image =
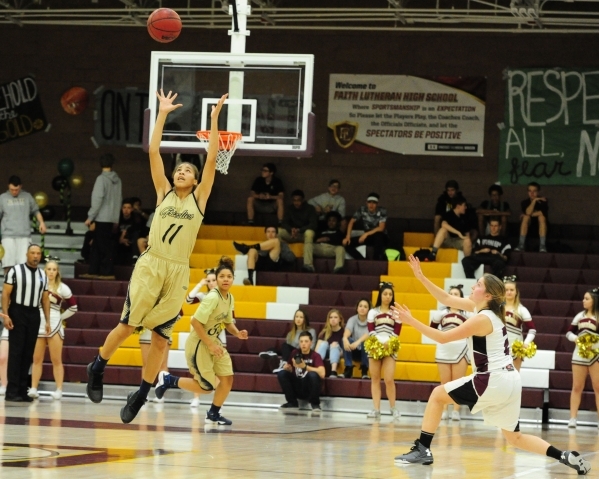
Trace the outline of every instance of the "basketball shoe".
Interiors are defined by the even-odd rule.
[[[127,400],[127,404],[120,410],[120,415],[122,422],[126,424],[131,422],[135,418],[139,411],[146,401],[146,399],[142,400],[144,401],[138,399],[139,391],[129,393]]]
[[[564,451],[561,458],[559,462],[571,468],[575,469],[578,473],[578,475],[586,475],[590,471],[591,467],[590,463],[586,460],[576,451]]]
[[[214,414],[209,411],[207,411],[206,416],[206,423],[211,423],[215,425],[223,425],[227,426],[232,425],[232,421],[226,418],[219,413]]]
[[[433,464],[433,457],[432,453],[429,448],[422,445],[419,440],[415,440],[414,444],[408,453],[395,457],[395,465],[403,465],[416,464],[429,465]]]
[[[92,368],[94,364],[94,362],[88,364],[87,368],[88,382],[86,387],[86,391],[88,396],[92,402],[96,403],[100,403],[103,398],[103,372],[101,373],[94,372]]]

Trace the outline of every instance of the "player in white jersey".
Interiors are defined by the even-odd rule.
[[[506,326],[511,351],[514,341],[522,341],[524,346],[528,346],[534,339],[536,335],[536,328],[529,310],[520,303],[520,293],[517,285],[515,276],[503,277],[506,293]],[[519,372],[521,370],[522,359],[513,357],[514,365]],[[527,338],[524,338],[524,332]]]
[[[120,322],[109,334],[99,354],[87,368],[88,379],[87,394],[92,401],[98,403],[102,401],[104,368],[110,358],[137,327],[142,326],[152,330],[151,344],[139,390],[129,394],[126,406],[121,409],[120,416],[124,423],[131,422],[144,404],[162,363],[164,354],[189,284],[189,261],[204,215],[205,208],[214,182],[216,167],[216,158],[219,146],[218,117],[227,95],[223,95],[211,112],[211,129],[205,164],[200,183],[199,172],[195,166],[185,162],[178,165],[173,173],[173,188],[166,176],[160,146],[164,125],[168,114],[183,105],[173,103],[177,96],[170,91],[166,96],[162,90],[156,93],[159,103],[159,109],[149,147],[150,169],[157,196],[157,205],[149,234],[148,248],[137,260],[130,282]]]
[[[440,381],[442,385],[465,376],[468,364],[468,345],[465,339],[442,344],[437,344],[435,357],[438,367],[440,377]],[[446,307],[441,310],[435,311],[432,316],[430,326],[434,329],[438,329],[442,331],[448,331],[463,324],[471,314],[465,311],[454,308]],[[462,284],[455,286],[450,286],[448,292],[450,295],[463,298]],[[459,405],[454,403],[454,408],[451,416],[452,420],[460,421]],[[447,419],[447,411],[444,409],[442,419]]]
[[[468,299],[452,296],[426,278],[421,269],[419,260],[410,254],[409,263],[416,277],[439,302],[458,309],[475,312],[475,315],[459,326],[448,331],[434,330],[412,317],[408,308],[396,303],[393,308],[394,316],[437,342],[442,343],[467,338],[473,367],[473,374],[435,388],[428,401],[424,416],[420,438],[416,440],[410,452],[396,457],[395,465],[419,464],[428,465],[434,463],[430,446],[436,430],[439,425],[444,405],[454,402],[468,406],[473,413],[481,411],[486,424],[499,427],[508,443],[520,449],[548,456],[576,470],[580,476],[590,471],[590,464],[577,451],[560,451],[539,437],[520,433],[519,418],[521,398],[521,378],[513,365],[505,323],[505,288],[503,282],[493,275],[486,274],[476,282]]]
[[[587,375],[590,376],[594,391],[599,391],[599,355],[581,356],[578,345],[573,351],[572,362],[572,372],[573,378],[570,402],[570,418],[568,426],[572,428],[576,428],[577,415],[586,381]],[[573,319],[570,327],[566,335],[567,339],[574,342],[583,337],[591,338],[590,349],[599,349],[599,287],[586,291],[582,301],[584,310],[578,313]],[[595,401],[599,412],[599,394],[595,394]]]
[[[42,373],[43,361],[47,344],[53,368],[53,373],[56,384],[56,390],[50,394],[54,399],[59,400],[62,396],[62,386],[64,378],[64,369],[62,361],[62,352],[64,336],[63,322],[77,312],[76,300],[68,286],[61,281],[60,270],[57,261],[47,261],[45,269],[48,280],[48,286],[50,302],[50,332],[47,333],[45,321],[41,322],[33,357],[32,374],[32,386],[28,391],[28,397],[38,398],[39,394],[37,390]],[[44,318],[44,312],[40,307],[40,316]],[[63,302],[66,307],[62,310]]]

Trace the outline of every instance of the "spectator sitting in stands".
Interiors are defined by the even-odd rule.
[[[434,232],[436,235],[441,226],[442,217],[445,213],[452,210],[452,200],[455,198],[459,198],[464,197],[459,189],[459,185],[457,181],[453,180],[448,180],[445,185],[445,191],[439,196],[435,207],[434,226]]]
[[[503,190],[501,186],[493,183],[488,189],[489,199],[481,202],[480,206],[476,211],[478,218],[478,231],[481,236],[488,234],[490,219],[490,217],[500,217],[501,225],[500,235],[506,236],[507,232],[507,220],[511,213],[509,203],[502,201]]]
[[[299,338],[301,333],[306,331],[310,333],[312,337],[316,337],[316,333],[315,329],[310,327],[309,318],[306,312],[298,308],[294,315],[290,330],[286,336],[285,343],[282,344],[280,351],[281,359],[277,368],[273,370],[273,373],[277,373],[282,370],[287,365],[291,352],[299,347]],[[269,360],[278,357],[277,352],[273,350],[258,353],[260,358]]]
[[[332,309],[328,312],[325,324],[319,335],[315,350],[324,360],[328,354],[331,367],[330,378],[338,378],[337,369],[343,351],[342,344],[345,323],[343,316],[338,309]]]
[[[272,163],[267,163],[263,165],[260,176],[255,179],[252,185],[250,195],[247,201],[247,208],[248,224],[253,225],[254,221],[255,212],[262,214],[269,214],[276,213],[279,224],[283,220],[284,212],[284,189],[282,181],[276,176],[276,166]]]
[[[328,191],[310,199],[308,203],[314,207],[319,216],[319,220],[322,224],[326,222],[326,215],[330,212],[337,212],[343,220],[346,213],[346,203],[344,198],[339,195],[340,185],[340,181],[336,179],[331,179],[329,182]]]
[[[131,265],[135,251],[132,245],[137,244],[139,226],[133,213],[133,207],[131,199],[128,198],[123,200],[121,210],[118,227],[118,235],[119,233],[115,263],[119,265]]]
[[[466,203],[466,199],[461,196],[452,199],[452,210],[445,213],[442,217],[441,227],[435,237],[432,250],[432,256],[436,259],[437,250],[441,247],[463,250],[465,256],[471,255],[472,245],[469,233],[469,226],[466,220],[465,215],[467,207]]]
[[[364,348],[363,343],[369,336],[367,320],[367,316],[369,311],[372,307],[370,300],[365,298],[359,300],[356,309],[356,314],[350,317],[345,328],[343,340],[345,368],[344,373],[344,378],[351,378],[353,375],[353,359],[360,360],[361,366],[362,379],[368,379],[368,374],[369,363],[368,356]]]
[[[475,272],[478,267],[483,264],[492,266],[492,274],[500,278],[503,278],[505,266],[509,258],[509,254],[511,251],[511,246],[506,237],[500,234],[500,221],[497,217],[489,219],[490,234],[478,238],[475,243],[473,254],[462,259],[462,264],[467,278],[475,278]]]
[[[386,232],[387,210],[378,206],[380,196],[374,192],[369,194],[366,201],[367,205],[361,207],[355,212],[348,225],[345,239],[343,240],[343,244],[346,248],[347,253],[351,255],[354,259],[365,259],[357,250],[356,247],[363,244],[374,247],[374,259],[387,261],[385,251],[388,240]],[[351,237],[351,233],[355,224],[359,220],[363,222],[364,233],[358,237]]]
[[[339,230],[339,223],[341,218],[337,212],[329,212],[326,216],[326,223],[325,228],[320,227],[313,243],[306,243],[304,247],[304,260],[303,269],[314,273],[313,256],[322,257],[336,257],[334,272],[335,274],[343,272],[345,257],[345,249],[342,244],[344,237],[343,233]]]
[[[528,198],[522,201],[521,206],[522,213],[520,219],[521,219],[519,243],[514,251],[525,251],[525,242],[531,222],[535,219],[538,223],[539,237],[539,252],[547,252],[546,243],[548,208],[548,203],[547,198],[539,196],[541,187],[537,182],[532,182],[527,185]]]
[[[254,285],[254,271],[279,271],[287,265],[294,263],[296,259],[295,255],[290,249],[288,245],[277,237],[277,229],[273,226],[269,226],[265,228],[266,240],[260,243],[249,245],[233,242],[235,249],[241,253],[248,256],[247,262],[248,270],[248,277],[242,281],[246,285]]]
[[[313,206],[308,204],[305,200],[304,192],[300,189],[292,191],[292,204],[290,208],[286,209],[284,217],[279,229],[279,238],[288,243],[293,243],[304,242],[304,244],[313,242],[314,236],[318,223],[318,216]]]
[[[281,371],[276,374],[286,399],[286,403],[281,406],[282,409],[295,409],[299,407],[298,399],[307,399],[310,403],[312,407],[312,411],[318,413],[321,411],[320,404],[320,394],[322,381],[325,376],[325,369],[322,357],[316,352],[312,350],[312,344],[313,338],[310,332],[304,331],[299,334],[299,349],[294,349],[288,357],[288,362]]]

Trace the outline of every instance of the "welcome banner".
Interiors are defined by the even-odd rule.
[[[351,153],[375,153],[383,151],[412,155],[483,156],[486,80],[482,78],[469,78],[447,77],[428,79],[412,76],[331,74],[329,90],[328,131],[328,151]]]
[[[504,184],[526,184],[533,181],[546,185],[599,185],[597,173],[599,153],[599,69],[530,69],[508,69],[505,102],[505,118],[502,126],[499,156],[499,179]]]

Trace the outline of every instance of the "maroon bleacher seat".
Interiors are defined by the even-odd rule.
[[[110,310],[115,313],[120,313],[122,312],[125,301],[125,297],[110,297],[109,300]]]
[[[596,285],[581,284],[577,284],[576,287],[579,297],[581,301],[584,296],[584,295],[587,291],[592,290],[595,286]],[[582,302],[580,305],[580,310],[582,310]]]
[[[344,290],[352,288],[349,282],[349,276],[340,274],[320,274],[318,277],[318,281],[320,285],[320,288],[327,290]]]
[[[570,405],[570,390],[561,390],[549,389],[549,407],[552,408],[569,409]],[[596,407],[595,396],[593,392],[583,391],[580,407],[581,410],[587,410],[596,411]]]
[[[255,392],[282,393],[276,374],[268,373],[270,374],[255,374]],[[280,399],[282,399],[281,403],[285,402],[283,394]]]
[[[72,346],[63,346],[63,363],[65,364],[86,365],[91,362],[98,353],[99,349],[98,347]]]
[[[300,308],[306,311],[310,318],[311,324],[316,321],[325,321],[327,316],[328,311],[331,309],[331,306],[317,305],[301,305]],[[348,318],[354,314],[355,314],[355,309],[353,306],[349,307],[345,306],[339,306],[335,309],[339,309],[342,314],[345,318]]]
[[[117,312],[103,312],[96,314],[96,320],[98,329],[110,330],[117,326],[120,320],[120,316],[121,316],[120,312],[116,313]]]
[[[287,276],[288,281],[288,285],[292,287],[298,287],[311,288],[315,287],[318,277],[317,273],[288,273]]]
[[[233,336],[227,335],[227,349],[230,354],[237,353],[247,353],[246,344],[248,340],[242,340],[238,338]]]
[[[310,303],[312,305],[322,305],[331,307],[335,306],[339,306],[343,305],[341,300],[339,291],[327,290],[323,290],[311,289],[309,293]]]
[[[428,401],[429,398],[433,390],[438,384],[422,382],[400,381],[396,381],[396,396],[398,400],[409,400]],[[367,381],[369,385],[371,381]],[[382,389],[386,389],[381,385]]]
[[[505,273],[507,276],[516,275],[518,282],[541,283],[545,282],[545,279],[548,273],[546,268],[519,267],[507,266]]]
[[[574,344],[567,339],[564,334],[547,334],[541,333],[536,335],[535,340],[534,340],[538,348],[542,350],[547,350],[559,352],[572,352],[574,348]]]
[[[572,353],[564,352],[556,352],[555,361],[555,370],[571,371],[572,367]]]
[[[599,270],[592,270],[588,269],[590,270],[581,270],[581,280],[585,280],[583,281],[592,288],[597,287],[599,284]]]
[[[340,298],[343,305],[347,307],[351,307],[354,309],[354,313],[351,315],[355,314],[355,309],[358,301],[364,298],[368,298],[371,296],[371,292],[367,291],[342,291],[340,294]],[[345,319],[348,320],[347,316]]]
[[[233,380],[233,385],[232,389],[236,391],[244,391],[251,392],[255,391],[256,378],[255,374],[247,373],[239,373],[235,372]]]
[[[522,390],[521,407],[530,408],[544,408],[544,389],[528,388],[523,388]]]
[[[553,263],[553,255],[544,253],[536,253],[530,252],[528,253],[521,253],[520,256],[521,260],[519,264],[526,267],[543,268],[548,268],[552,267]]]
[[[582,269],[586,261],[586,255],[582,254],[554,254],[555,267],[559,268],[568,269]]]
[[[580,282],[581,274],[581,270],[571,269],[566,269],[553,268],[546,270],[548,271],[548,275],[545,282],[550,282],[558,284],[575,284]]]
[[[575,302],[567,301],[545,299],[543,300],[537,300],[533,309],[528,308],[533,316],[537,315],[544,316],[556,316],[573,317],[576,313],[576,309],[574,306]],[[578,307],[578,302],[576,302],[576,303]]]
[[[599,270],[599,255],[593,255],[589,254],[588,256],[587,254],[585,259],[586,263],[585,263],[589,270],[590,269],[595,270]]]
[[[357,275],[349,276],[350,282],[353,290],[358,291],[370,291],[379,290],[380,276],[366,276],[368,275],[361,276]],[[367,296],[370,298],[370,295]]]
[[[255,321],[255,336],[265,337],[284,338],[289,330],[291,326],[291,321],[264,320]]]
[[[544,291],[542,283],[532,283],[522,282],[518,281],[517,285],[520,292],[520,296],[521,300],[525,298],[528,299],[534,299],[545,298]]]
[[[556,334],[565,335],[569,327],[571,320],[572,319],[564,317],[556,316],[534,316],[533,319],[537,332],[542,333],[552,334]]]
[[[108,302],[109,298],[105,296],[96,296],[82,295],[77,298],[78,308],[81,311],[99,312],[110,311]]]
[[[268,362],[256,355],[250,354],[232,354],[231,357],[233,365],[233,369],[235,372],[258,373],[267,373],[271,372],[273,368],[268,368]]]
[[[554,300],[576,301],[580,299],[578,291],[576,284],[550,284],[546,283],[548,284],[543,285],[544,293],[545,293],[544,298]]]
[[[70,328],[65,331],[65,336],[63,346],[71,346],[82,345],[82,332],[83,330],[75,328]]]
[[[258,271],[256,274],[256,285],[270,285],[285,286],[289,286],[288,280],[287,273],[279,272],[273,272]]]
[[[96,347],[102,347],[107,337],[108,331],[104,330],[82,330],[80,337],[81,345],[83,346]]]
[[[573,381],[572,378],[572,371],[558,371],[554,370],[549,372],[549,388],[554,389],[571,390]],[[585,383],[584,391],[593,391],[592,383],[590,377],[591,376],[587,376]]]
[[[63,279],[63,282],[70,288],[74,296],[83,295],[93,295],[93,291],[91,289],[91,280],[71,279]]]
[[[76,314],[67,319],[67,328],[73,327],[74,328],[80,328],[80,329],[97,327],[96,318],[95,320],[96,312],[82,312],[78,311]]]
[[[328,396],[355,397],[359,397],[361,386],[361,380],[351,379],[341,379],[343,378],[331,379],[329,378],[325,380],[325,394]]]
[[[365,261],[358,261],[359,267],[359,274],[373,276],[379,276],[388,274],[388,261]]]
[[[235,324],[238,330],[246,330],[248,334],[248,336],[252,336],[257,335],[257,333],[255,327],[256,321],[252,319],[239,319],[235,318]]]
[[[92,294],[97,295],[113,297],[118,296],[125,296],[122,290],[122,286],[123,282],[117,281],[103,281],[99,280],[92,282]]]
[[[264,351],[272,350],[276,351],[280,351],[280,347],[284,340],[283,338],[273,338],[251,337],[245,340],[246,344],[246,349],[247,353],[256,355]]]

